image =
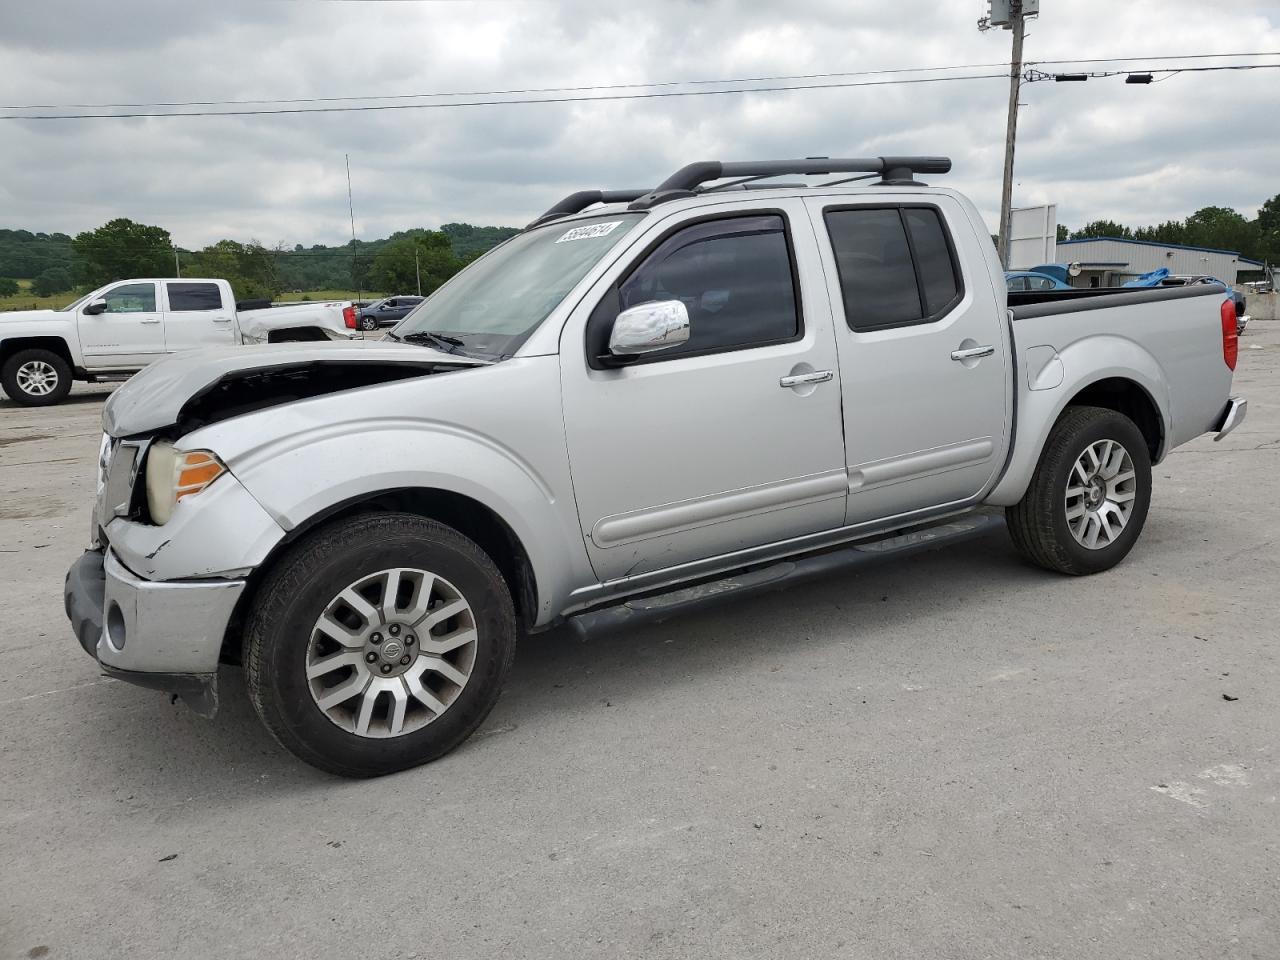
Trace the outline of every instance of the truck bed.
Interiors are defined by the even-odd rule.
[[[1007,300],[1015,320],[1033,316],[1041,316],[1149,302],[1155,302],[1216,294],[1222,297],[1230,296],[1230,292],[1212,285],[1149,287],[1105,287],[1042,291],[1010,291]]]
[[[1066,382],[1072,382],[1072,366],[1088,367],[1095,379],[1113,369],[1115,376],[1136,379],[1166,414],[1164,450],[1172,448],[1210,429],[1219,415],[1231,381],[1231,370],[1224,364],[1220,314],[1215,305],[1227,297],[1221,288],[1205,285],[1157,288],[1102,288],[1087,290],[1009,294],[1010,312],[1020,366],[1025,366],[1023,389],[1029,392],[1051,391],[1057,363],[1063,366]]]

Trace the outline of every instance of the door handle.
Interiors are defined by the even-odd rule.
[[[216,316],[212,318],[213,322],[218,323],[229,323],[231,319],[230,317]]]
[[[787,388],[808,384],[815,384],[829,381],[833,379],[834,373],[830,370],[824,370],[801,374],[781,377],[779,381],[780,387]]]
[[[992,355],[995,351],[995,345],[986,345],[963,349],[958,349],[951,352],[951,359],[957,361],[980,358]]]
[[[158,317],[153,319],[142,319],[139,323],[146,324],[159,324],[162,322]]]

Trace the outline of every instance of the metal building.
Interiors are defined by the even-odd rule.
[[[1086,287],[1115,286],[1142,274],[1163,267],[1168,268],[1171,274],[1210,275],[1231,284],[1237,283],[1237,270],[1262,270],[1262,262],[1243,257],[1235,251],[1108,237],[1057,241],[1057,257],[1060,262],[1080,264],[1081,273],[1072,280],[1073,285]]]

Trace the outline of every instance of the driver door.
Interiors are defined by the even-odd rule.
[[[836,353],[829,300],[821,280],[815,240],[801,205],[779,211],[776,201],[766,209],[672,223],[655,236],[648,251],[636,261],[617,265],[577,310],[561,339],[563,411],[581,530],[592,565],[602,581],[615,580],[830,529],[843,523],[847,486]],[[689,318],[689,340],[622,365],[602,357],[617,313],[642,303],[674,301],[684,304]]]
[[[92,369],[130,369],[145,366],[166,352],[163,318],[157,299],[157,284],[153,281],[127,281],[108,288],[100,297],[106,300],[106,310],[98,314],[85,314],[82,307],[78,319],[78,327],[86,367]]]

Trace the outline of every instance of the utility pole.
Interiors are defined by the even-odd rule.
[[[175,264],[175,276],[179,278],[181,277],[178,250],[175,245],[173,249]]]
[[[979,29],[983,31],[996,27],[1012,30],[1012,48],[1010,68],[1010,81],[1000,214],[998,255],[1002,265],[1008,270],[1009,260],[1011,208],[1018,108],[1023,66],[1023,50],[1025,17],[1039,15],[1039,0],[990,0],[990,15],[978,21]]]
[[[1023,0],[1011,0],[1010,28],[1013,34],[1010,76],[1010,86],[1002,186],[999,258],[1005,269],[1009,269],[1009,257],[1012,195],[1017,119],[1021,80],[1024,34]]]
[[[415,244],[415,271],[417,286],[417,295],[421,297],[421,284],[419,258],[419,252]]]
[[[348,190],[349,210],[351,229],[353,262],[352,266],[353,272],[353,281],[357,286],[358,299],[363,299],[362,283],[359,282],[357,265],[356,234],[354,219],[354,211],[350,173],[349,154],[344,154]]]

